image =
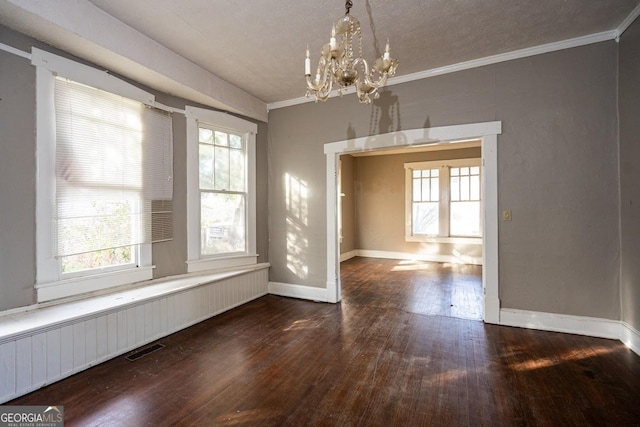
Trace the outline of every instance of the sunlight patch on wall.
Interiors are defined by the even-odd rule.
[[[308,278],[308,264],[307,260],[308,244],[307,230],[308,222],[308,187],[306,183],[300,179],[286,172],[285,177],[285,199],[287,216],[286,221],[287,257],[287,268],[302,280]]]

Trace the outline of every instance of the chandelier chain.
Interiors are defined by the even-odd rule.
[[[347,0],[345,5],[346,9],[346,14],[348,15],[350,12],[350,10],[353,5],[352,1],[351,0]]]

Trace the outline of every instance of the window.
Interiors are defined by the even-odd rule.
[[[201,244],[200,251],[201,255],[215,255],[239,253],[246,253],[246,205],[245,144],[241,135],[200,123],[198,127],[199,141],[199,179],[201,222]]]
[[[481,198],[480,159],[462,159],[446,161],[406,163],[406,241],[421,241],[432,240],[445,242],[457,238],[481,238]]]
[[[187,111],[188,226],[188,272],[240,266],[256,263],[255,244],[255,139],[257,125],[227,114],[188,106]]]
[[[38,172],[37,201],[37,288],[39,302],[131,283],[151,278],[151,242],[171,239],[172,159],[172,129],[170,116],[126,95],[141,98],[139,89],[130,90],[130,85],[104,73],[42,51],[34,51],[33,60],[37,68],[37,149]],[[143,100],[153,99],[152,95],[144,93]],[[74,78],[59,77],[69,73]]]

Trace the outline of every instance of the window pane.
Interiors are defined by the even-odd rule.
[[[61,257],[62,273],[70,273],[92,269],[97,269],[124,265],[134,263],[132,255],[133,251],[131,246],[115,248],[81,254]]]
[[[434,178],[432,179],[431,180],[431,201],[438,201],[439,199],[439,180],[438,178]]]
[[[469,176],[461,176],[460,179],[460,200],[469,200],[469,193],[470,195],[469,186]]]
[[[471,167],[470,170],[471,174],[474,175],[479,175],[480,171],[480,168],[478,167]]]
[[[437,235],[439,231],[439,215],[438,202],[430,202],[424,203],[413,203],[413,216],[412,233],[415,235]]]
[[[215,144],[217,145],[224,146],[228,146],[229,144],[228,145],[227,133],[218,131],[215,131]]]
[[[429,195],[430,185],[430,179],[428,178],[423,178],[422,181],[422,189],[421,200],[424,201],[431,201],[430,194]]]
[[[212,144],[213,142],[213,131],[209,129],[203,128],[199,128],[199,142]]]
[[[450,236],[480,236],[480,202],[476,201],[471,201],[469,202],[459,202],[451,203],[450,224]]]
[[[234,149],[230,151],[230,191],[245,191],[244,168],[244,159],[243,152],[239,150]]]
[[[238,149],[242,149],[242,137],[238,135],[231,134],[229,135],[230,147],[233,148]]]
[[[460,185],[459,180],[461,179],[457,176],[452,176],[450,179],[451,187],[450,185],[451,199],[452,201],[456,201],[460,200]]]
[[[460,175],[469,175],[469,169],[468,167],[464,167],[460,169]]]
[[[246,251],[245,226],[245,196],[236,194],[223,194],[202,192],[201,197],[201,255],[213,255],[227,253],[242,252]]]
[[[459,168],[451,168],[450,171],[450,175],[453,176],[457,176],[461,173],[459,173]]]
[[[421,193],[422,195],[421,184],[422,180],[420,179],[413,179],[413,183],[412,190],[413,190],[412,201],[421,201]]]
[[[420,178],[421,176],[421,170],[412,170],[412,174],[413,178]]]
[[[215,146],[215,152],[214,163],[215,167],[214,174],[214,189],[219,190],[229,190],[229,151],[227,148]]]
[[[110,199],[108,195],[100,194],[96,191],[85,191],[86,198],[58,202],[58,210],[60,215],[58,219],[58,253],[71,255],[84,254],[84,256],[71,258],[67,266],[63,265],[63,273],[113,265],[113,260],[110,261],[100,254],[104,249],[124,247],[131,245],[140,220],[139,203],[133,193],[130,200]]]
[[[471,176],[470,191],[470,199],[473,200],[480,200],[480,177],[478,176]]]
[[[431,172],[431,176],[434,177],[438,177],[439,175],[439,170],[437,169],[432,169]]]
[[[213,166],[214,148],[212,145],[200,144],[199,147],[199,187],[205,189],[213,189]]]

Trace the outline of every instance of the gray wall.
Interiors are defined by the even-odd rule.
[[[330,99],[327,103],[311,103],[273,110],[269,113],[270,179],[270,244],[271,280],[320,287],[326,284],[326,183],[323,144],[377,133],[418,128],[501,120],[504,132],[498,138],[499,208],[513,210],[513,221],[499,223],[500,293],[502,307],[616,319],[620,317],[619,272],[618,156],[617,149],[616,81],[617,44],[609,41],[431,78],[389,87],[379,101],[369,106],[359,105],[354,96]],[[307,183],[309,190],[307,226],[302,230],[307,246],[294,255],[287,245],[287,213],[282,176],[292,174]],[[307,265],[307,274],[298,274],[287,265],[291,255]]]
[[[356,180],[356,248],[366,250],[401,252],[414,254],[451,255],[455,249],[463,256],[482,257],[482,245],[441,244],[405,241],[405,173],[404,164],[411,162],[430,161],[469,158],[480,158],[480,147],[463,149],[355,157]]]
[[[622,303],[622,320],[640,331],[640,164],[640,20],[636,20],[621,37],[619,47],[619,103],[620,125],[620,169],[621,203],[621,232],[622,270],[621,281]]]
[[[35,152],[35,69],[27,60],[0,50],[0,196],[2,201],[0,205],[0,311],[35,303],[34,286],[36,274],[35,247],[35,181],[36,175]],[[185,273],[187,249],[186,236],[186,118],[179,114],[173,114],[174,148],[174,240],[153,245],[154,278]],[[268,262],[268,229],[267,128],[265,123],[258,122],[257,152],[257,246],[260,262]],[[28,52],[33,45],[48,51],[69,57],[62,52],[4,27],[0,26],[0,42]],[[196,104],[155,91],[138,84],[142,88],[156,95],[158,101],[177,108]]]
[[[32,303],[34,296],[35,268],[35,69],[24,59],[0,50],[0,311],[6,309]],[[26,41],[15,33],[0,26],[0,42],[19,48],[28,49]]]

